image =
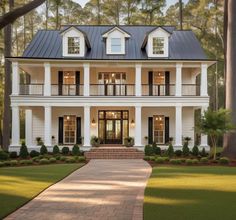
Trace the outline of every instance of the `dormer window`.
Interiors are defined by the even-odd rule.
[[[80,54],[80,37],[68,37],[68,54]]]
[[[114,53],[121,53],[122,49],[122,45],[121,38],[111,38],[111,52]]]
[[[164,37],[153,37],[153,54],[162,55],[164,54],[164,41],[165,41]]]

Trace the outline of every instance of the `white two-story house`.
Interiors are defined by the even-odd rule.
[[[170,26],[86,26],[67,25],[58,30],[42,30],[37,33],[21,57],[13,57],[9,58],[12,62],[12,92],[11,96],[12,118],[12,136],[10,150],[15,151],[19,149],[20,143],[20,110],[25,111],[25,141],[29,149],[38,149],[36,138],[40,137],[48,148],[56,144],[63,146],[71,146],[77,143],[81,145],[81,149],[85,151],[91,149],[90,138],[94,135],[102,139],[102,145],[122,145],[124,138],[129,136],[134,137],[135,147],[143,149],[146,144],[150,144],[155,141],[161,147],[166,147],[170,137],[174,139],[173,143],[176,149],[183,145],[183,137],[191,137],[190,147],[194,144],[194,113],[197,109],[206,110],[209,104],[209,98],[207,88],[207,69],[215,62],[207,58],[193,32],[188,30],[180,31]],[[207,136],[201,135],[201,146],[208,147]],[[25,74],[25,81],[20,80],[20,74]],[[200,73],[200,83],[196,84],[196,78]]]

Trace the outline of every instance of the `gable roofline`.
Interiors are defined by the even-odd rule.
[[[67,27],[59,32],[61,36],[62,34],[63,36],[63,34],[71,29],[75,29],[77,31],[81,32],[83,35],[85,39],[86,44],[88,49],[91,49],[91,45],[88,38],[86,33],[76,26],[75,25],[71,25]]]
[[[166,32],[169,36],[172,34],[171,32],[165,29],[165,27],[161,26],[157,26],[159,27],[156,27],[146,33],[142,44],[141,49],[144,50],[146,46],[149,34],[150,34],[155,31],[159,29],[161,29]]]
[[[117,26],[114,26],[109,29],[101,34],[103,38],[108,38],[106,37],[110,34],[109,33],[113,32],[114,29],[115,31],[115,29],[123,33],[127,39],[128,38],[131,37],[131,34],[126,31],[119,26],[115,25]]]

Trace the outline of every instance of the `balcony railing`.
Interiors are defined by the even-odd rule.
[[[90,95],[93,96],[134,96],[135,94],[135,85],[133,84],[90,84]]]
[[[44,91],[44,85],[42,84],[20,84],[19,90],[19,94],[22,95],[43,95]]]
[[[135,84],[90,84],[90,96],[135,96]],[[65,84],[61,85],[57,84],[51,84],[51,96],[83,96],[83,91],[84,85],[80,84]],[[166,85],[164,84],[160,85],[156,85],[142,84],[142,96],[175,96],[175,85],[173,84]],[[20,84],[19,95],[36,95],[43,96],[44,92],[44,84]],[[182,84],[182,96],[200,96],[200,85],[194,84]]]
[[[157,85],[151,84],[143,84],[142,87],[142,95],[145,96],[174,96],[175,94],[175,85],[173,84],[167,84],[169,85],[163,84],[155,84]]]
[[[66,96],[83,96],[83,85],[81,84],[61,84],[63,85],[56,84],[52,84],[51,87],[51,92],[52,96],[59,96],[57,95]]]

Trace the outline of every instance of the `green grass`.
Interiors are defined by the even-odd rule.
[[[176,167],[167,166],[163,167],[154,167],[145,192],[144,207],[144,220],[199,220],[204,219],[211,220],[220,219],[229,220],[236,219],[235,205],[236,205],[236,167],[219,167],[221,166],[213,167]]]
[[[60,180],[81,166],[81,164],[59,164],[55,165],[33,166],[0,168],[0,219],[9,214],[21,206],[34,197],[46,188],[56,182]]]

